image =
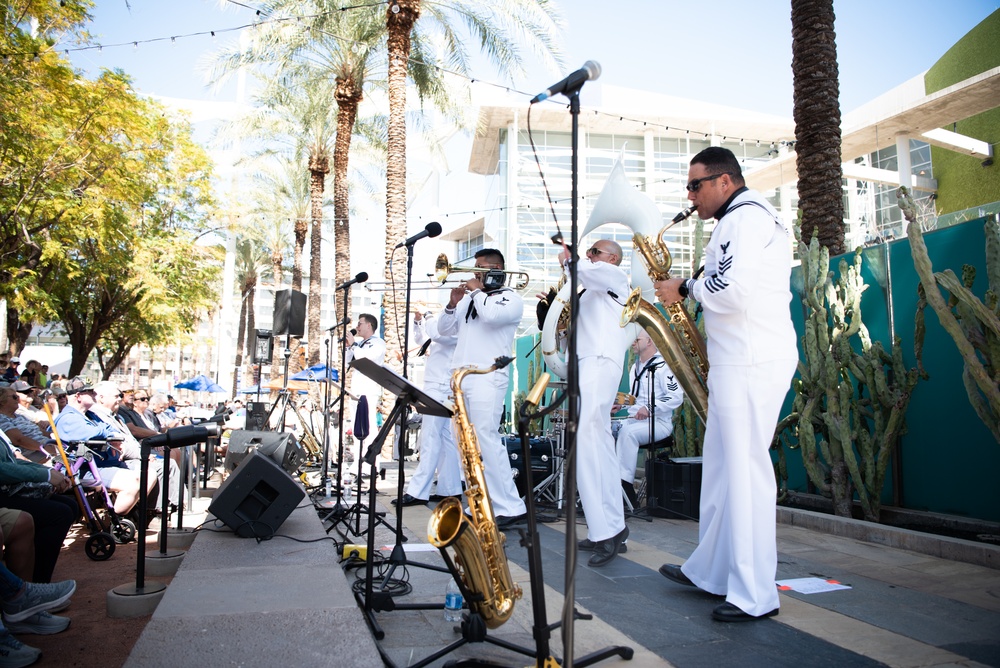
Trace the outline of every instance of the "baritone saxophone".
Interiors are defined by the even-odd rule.
[[[489,368],[466,366],[456,370],[453,374],[451,384],[454,413],[453,418],[459,457],[466,478],[467,488],[465,492],[471,517],[464,515],[460,500],[452,497],[446,498],[435,507],[428,524],[428,541],[445,553],[450,547],[455,568],[470,595],[467,602],[471,613],[479,613],[488,628],[494,629],[505,623],[513,612],[515,601],[522,596],[522,588],[513,582],[504,549],[505,535],[498,530],[486,483],[479,443],[473,426],[468,417],[461,385],[465,376],[472,374],[486,374],[505,367],[512,358],[501,357]]]
[[[705,341],[697,327],[690,317],[682,301],[664,306],[670,321],[666,323],[655,306],[641,298],[641,290],[635,289],[626,301],[622,316],[622,326],[634,320],[646,330],[674,373],[703,424],[706,424],[708,403],[707,380],[709,367]],[[639,233],[633,235],[634,248],[645,264],[649,277],[655,282],[669,279],[672,260],[670,253],[662,238],[669,225],[662,229],[655,238]],[[671,224],[679,222],[690,216],[697,208],[692,206],[675,216]]]

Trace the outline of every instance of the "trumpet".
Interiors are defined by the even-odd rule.
[[[438,255],[435,265],[434,278],[442,285],[450,278],[451,274],[460,273],[484,273],[488,271],[506,273],[506,286],[516,290],[522,290],[526,288],[530,279],[528,272],[510,270],[488,269],[472,266],[459,266],[450,264],[447,255],[442,253]]]

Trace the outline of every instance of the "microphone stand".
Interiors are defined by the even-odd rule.
[[[568,270],[570,281],[570,321],[568,331],[567,360],[567,418],[564,437],[567,462],[565,477],[567,506],[565,540],[566,559],[564,573],[565,589],[561,631],[564,651],[564,666],[573,666],[575,595],[575,571],[577,562],[576,513],[577,503],[576,448],[580,401],[579,366],[577,351],[577,324],[579,312],[578,277],[578,247],[579,136],[580,94],[581,84],[565,93],[570,102],[571,126],[571,248]]]
[[[406,540],[403,530],[403,507],[401,500],[404,493],[404,484],[405,480],[404,465],[405,455],[408,449],[408,432],[406,423],[409,412],[405,406],[399,412],[399,441],[396,514],[395,543],[388,561],[389,567],[382,581],[380,591],[384,592],[398,566],[413,566],[441,572],[450,572],[449,569],[408,560],[401,543]],[[410,310],[414,243],[406,244],[407,255],[406,273],[404,335],[402,354],[402,377],[408,380],[409,316]],[[444,604],[436,603],[432,604],[396,604],[395,609],[442,609]]]
[[[337,402],[339,414],[338,445],[337,470],[335,493],[336,500],[332,508],[322,519],[323,524],[332,517],[338,519],[345,515],[348,509],[342,504],[342,478],[344,451],[344,428],[345,399],[347,383],[346,362],[346,335],[340,337],[341,357],[341,377],[340,390]],[[325,490],[326,480],[328,476],[328,452],[329,448],[328,433],[330,404],[324,407],[326,430],[324,437],[323,486]],[[331,328],[331,338],[336,328],[342,325],[346,328],[350,323],[348,311],[350,283],[342,287],[344,294],[342,300],[343,317],[340,324]],[[327,370],[329,376],[330,366],[328,361]],[[330,352],[328,347],[328,360]],[[327,390],[329,394],[329,384]]]
[[[576,476],[576,448],[579,414],[580,389],[579,384],[579,366],[577,352],[577,323],[579,312],[578,273],[578,217],[579,163],[579,116],[581,112],[579,96],[584,81],[562,92],[570,100],[571,131],[571,255],[568,268],[570,279],[570,320],[567,353],[567,420],[565,429],[566,467],[566,493],[567,505],[565,539],[566,558],[564,576],[565,590],[562,620],[562,637],[564,652],[564,666],[573,667],[575,603],[575,573],[577,562],[576,516],[577,493]],[[583,657],[576,665],[587,665],[617,653],[624,658],[631,658],[632,649],[613,647]]]

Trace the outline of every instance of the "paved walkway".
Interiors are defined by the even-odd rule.
[[[851,589],[817,594],[782,593],[780,616],[748,624],[722,624],[709,617],[719,598],[668,581],[656,572],[662,563],[682,563],[697,544],[696,522],[655,518],[650,522],[631,519],[628,551],[602,570],[578,565],[575,582],[577,610],[595,617],[574,623],[574,657],[617,645],[634,649],[633,661],[611,658],[598,665],[703,667],[738,666],[1000,666],[1000,569],[953,560],[949,554],[967,558],[965,542],[919,538],[910,541],[937,556],[886,546],[894,538],[865,526],[875,544],[808,527],[812,514],[782,512],[788,523],[779,524],[779,579],[814,577],[835,579]],[[190,665],[207,661],[229,665],[381,665],[379,650],[396,666],[410,666],[460,638],[439,609],[373,612],[386,636],[376,644],[366,628],[349,586],[364,569],[342,569],[330,542],[300,543],[282,537],[262,543],[208,532],[198,538],[126,665]],[[527,552],[514,532],[508,535],[507,552],[512,575],[525,591],[510,620],[489,636],[534,650]],[[552,522],[539,525],[548,623],[560,619],[564,588],[565,524]],[[449,575],[411,565],[394,568],[392,585],[413,590],[397,602],[441,604]],[[432,509],[418,505],[402,511],[408,561],[442,565],[437,551],[426,551],[426,527]],[[531,660],[493,644],[473,643],[461,647],[429,665],[465,658],[487,659],[508,666],[526,665]],[[312,508],[302,507],[278,531],[308,541],[326,536]],[[378,504],[391,528],[396,525],[389,494],[395,495],[395,470],[379,486]],[[977,560],[1000,564],[998,548],[972,547]],[[389,527],[378,525],[375,545],[390,546],[396,541]],[[559,629],[549,639],[554,655],[564,656]],[[162,661],[155,659],[180,641],[182,647]],[[346,534],[350,543],[364,543],[368,537]]]

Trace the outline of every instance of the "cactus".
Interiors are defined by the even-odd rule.
[[[907,229],[914,265],[920,279],[920,298],[917,315],[917,331],[922,340],[924,328],[924,309],[930,305],[945,331],[951,336],[964,360],[963,381],[971,404],[979,417],[991,432],[996,441],[1000,444],[1000,305],[1000,226],[995,215],[988,217],[984,227],[986,241],[987,289],[984,301],[980,301],[970,290],[977,274],[974,267],[965,264],[961,281],[951,270],[935,273],[933,269],[916,215],[916,208],[907,188],[901,187],[897,194],[900,209],[908,222]],[[940,287],[950,294],[947,303],[941,293]]]
[[[891,353],[887,353],[880,342],[872,342],[861,316],[861,298],[866,286],[861,277],[862,252],[857,248],[852,265],[842,258],[839,264],[839,278],[835,284],[829,268],[829,251],[814,238],[808,245],[799,239],[807,312],[803,342],[805,360],[799,364],[799,377],[793,380],[795,395],[792,413],[779,423],[774,443],[801,448],[804,466],[811,482],[824,494],[833,497],[835,514],[850,517],[856,492],[866,520],[879,521],[880,497],[892,451],[905,428],[905,410],[920,375],[917,369],[905,369],[898,337],[893,342]],[[780,480],[785,464],[781,451],[775,468]]]

